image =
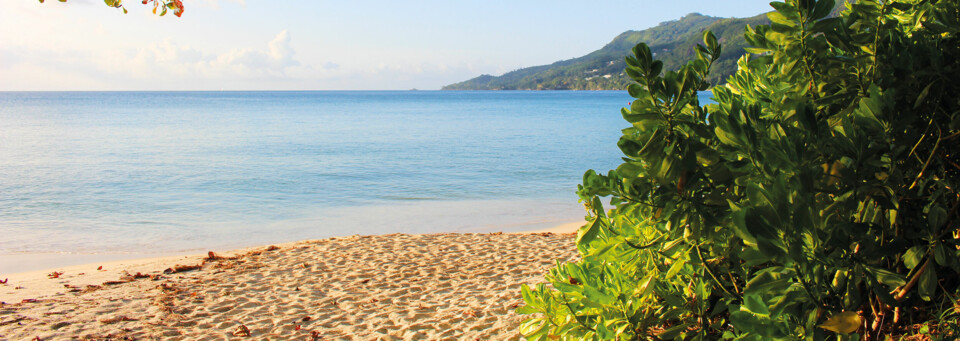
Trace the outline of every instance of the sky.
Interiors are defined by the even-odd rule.
[[[69,0],[65,3],[49,0],[42,4],[35,0],[0,0],[0,91],[121,90],[384,90],[435,89],[484,74],[499,75],[513,70],[581,56],[600,48],[621,32],[648,28],[693,12],[720,17],[747,17],[769,11],[769,0],[629,0],[577,1],[559,0],[433,0],[405,1],[345,0],[183,0],[185,11],[182,17],[152,15],[152,8],[134,0],[125,1],[128,14],[104,5],[102,0]]]

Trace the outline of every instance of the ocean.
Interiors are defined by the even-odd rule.
[[[19,261],[23,259],[53,259],[57,264],[96,259],[138,258],[358,234],[518,231],[545,228],[582,219],[585,213],[574,192],[587,169],[605,172],[622,163],[616,143],[626,123],[618,112],[632,99],[623,91],[466,91],[315,91],[311,92],[0,92],[0,245],[0,273],[34,270],[44,265]]]

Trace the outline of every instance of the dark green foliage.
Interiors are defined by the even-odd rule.
[[[620,112],[629,124],[618,144],[625,155],[623,164],[605,176],[588,170],[578,192],[589,213],[587,224],[578,231],[577,245],[582,261],[558,265],[546,276],[551,286],[523,287],[525,305],[517,312],[541,314],[523,323],[520,332],[530,339],[599,339],[766,340],[881,339],[887,334],[907,333],[911,325],[942,321],[956,323],[960,266],[960,65],[960,6],[955,0],[860,0],[839,17],[830,17],[833,0],[790,0],[772,3],[771,24],[748,28],[745,37],[753,54],[739,59],[739,70],[724,87],[712,88],[717,104],[699,106],[697,90],[707,89],[710,69],[724,53],[715,36],[707,31],[693,61],[672,72],[643,43],[626,60],[633,104]],[[600,198],[610,196],[613,209],[605,210]],[[939,330],[956,333],[951,324]],[[956,334],[940,334],[943,339],[957,338]]]

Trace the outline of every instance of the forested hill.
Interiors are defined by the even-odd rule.
[[[625,64],[624,57],[632,54],[631,49],[640,42],[648,43],[656,58],[664,61],[664,70],[675,70],[695,56],[695,46],[702,43],[702,33],[708,29],[715,34],[723,48],[722,54],[711,70],[710,84],[721,84],[736,71],[739,58],[747,52],[743,49],[748,46],[743,35],[746,25],[756,26],[769,23],[766,13],[748,18],[722,18],[706,16],[698,13],[691,13],[678,20],[664,22],[655,27],[639,31],[628,31],[619,35],[604,47],[582,57],[556,62],[552,64],[519,69],[500,76],[484,75],[462,82],[445,86],[444,90],[624,90],[630,79],[624,74]],[[837,0],[830,17],[836,17],[849,0]]]
[[[665,70],[677,69],[681,64],[693,58],[696,44],[701,43],[703,30],[710,30],[716,35],[723,46],[723,54],[713,67],[711,83],[716,84],[718,80],[726,79],[736,71],[736,61],[745,53],[743,49],[746,45],[743,34],[746,25],[766,24],[768,21],[765,14],[749,18],[721,18],[692,13],[678,20],[665,22],[651,28],[639,31],[629,31],[622,33],[601,49],[581,57],[557,62],[549,65],[529,67],[509,72],[501,76],[482,75],[473,79],[443,87],[443,90],[560,90],[564,89],[581,90],[624,89],[629,79],[623,72],[625,65],[624,57],[632,53],[631,49],[638,43],[645,42],[650,46],[657,59],[663,60]]]

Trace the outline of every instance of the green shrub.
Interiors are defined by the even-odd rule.
[[[905,332],[910,325],[937,320],[936,306],[955,306],[960,266],[960,191],[960,7],[956,0],[860,0],[837,17],[827,18],[835,3],[831,0],[791,0],[772,3],[771,26],[748,27],[745,36],[752,46],[726,87],[712,88],[716,104],[700,106],[696,92],[710,87],[704,80],[721,49],[712,34],[707,32],[697,58],[677,71],[664,72],[645,44],[635,46],[626,71],[634,82],[628,89],[634,100],[621,114],[629,124],[618,144],[625,155],[623,165],[605,175],[587,171],[578,192],[590,215],[576,238],[582,261],[557,265],[546,277],[550,285],[522,288],[526,305],[517,312],[538,314],[520,325],[520,332],[529,339],[719,339],[766,340],[874,339]],[[612,208],[606,211],[600,197],[610,197]]]

